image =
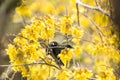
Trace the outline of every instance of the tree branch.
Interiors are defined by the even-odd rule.
[[[79,15],[79,10],[78,3],[76,3],[76,7],[77,13],[77,18],[78,26],[80,26],[80,22]]]
[[[32,63],[26,64],[21,64],[11,65],[13,64],[9,65],[11,64],[7,65],[0,65],[0,67],[10,67],[21,66],[25,66],[28,65],[26,66],[31,65],[35,65],[39,64],[46,65],[54,67],[59,70],[60,70],[60,68],[52,64],[51,64],[44,62],[45,63],[41,62],[36,62]]]
[[[91,6],[84,3],[79,0],[76,0],[76,4],[77,3],[82,6],[89,9],[98,11],[106,15],[106,16],[110,17],[110,14],[108,13],[106,13],[108,12],[104,10],[98,6]]]

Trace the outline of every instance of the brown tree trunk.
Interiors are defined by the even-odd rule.
[[[111,14],[114,24],[115,24],[115,28],[114,28],[116,33],[117,33],[120,39],[120,0],[110,0],[111,4],[112,12],[112,16]]]
[[[120,0],[110,0],[112,10],[111,8],[111,14],[113,22],[115,26],[114,27],[116,33],[117,33],[119,40],[120,41]],[[113,66],[116,77],[117,75],[117,80],[120,79],[120,62],[116,65],[118,66]],[[119,44],[118,49],[120,49],[120,42],[119,42],[118,46]]]

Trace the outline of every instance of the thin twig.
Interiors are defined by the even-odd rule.
[[[13,34],[7,34],[7,36],[11,36],[16,37],[18,36],[27,40],[30,41],[29,39],[25,37],[18,34],[19,35]]]
[[[83,15],[93,24],[98,31],[96,32],[98,33],[100,37],[102,42],[103,42],[103,37],[104,35],[97,25],[90,17],[85,14],[81,13]]]
[[[80,21],[79,14],[79,10],[78,3],[76,3],[76,7],[77,13],[77,18],[78,26],[80,26]]]
[[[24,16],[21,16],[23,21],[23,25],[24,27],[27,23]]]
[[[88,80],[96,80],[96,78],[88,78]]]
[[[11,66],[9,67],[21,66],[25,66],[28,65],[26,66],[31,65],[35,65],[39,64],[46,65],[50,66],[55,67],[55,68],[60,70],[61,69],[56,66],[52,64],[40,62],[35,62],[35,63],[23,64],[9,65],[11,64],[7,65],[0,65],[0,67],[7,67]]]
[[[74,54],[72,54],[73,66],[76,66],[75,58]]]
[[[91,6],[84,3],[78,0],[76,0],[76,4],[77,3],[82,6],[89,9],[98,11],[102,13],[111,18],[109,13],[106,13],[108,12],[104,10],[98,6]]]
[[[97,7],[99,4],[97,0],[94,0],[96,4]]]
[[[13,76],[9,79],[14,80],[15,75],[17,72],[16,71],[11,75]]]
[[[68,46],[68,44],[69,40],[68,42],[69,38],[67,33],[66,32],[65,36],[67,44]]]
[[[95,45],[97,43],[84,39],[82,39],[83,41],[91,43]]]
[[[12,80],[14,79],[10,79],[9,73],[10,75],[12,72],[11,66],[9,65],[6,69],[0,76],[0,80]],[[1,67],[1,66],[0,65],[0,67]]]

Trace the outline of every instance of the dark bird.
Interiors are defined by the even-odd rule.
[[[70,45],[61,45],[55,41],[54,41],[52,42],[48,45],[49,50],[48,48],[47,53],[50,54],[58,65],[64,65],[62,61],[61,61],[59,57],[58,59],[58,54],[60,54],[61,50],[62,50],[66,48],[72,48],[72,46]]]

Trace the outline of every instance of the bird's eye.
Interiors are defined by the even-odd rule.
[[[58,43],[54,41],[55,42],[51,42],[49,45],[49,47],[59,46],[58,45]]]

